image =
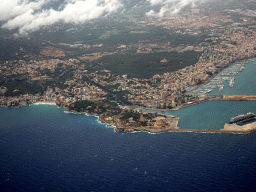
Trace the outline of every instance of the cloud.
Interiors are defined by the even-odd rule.
[[[196,4],[201,3],[208,1],[209,0],[147,0],[147,2],[149,2],[151,6],[155,6],[156,5],[161,6],[159,12],[155,12],[155,11],[151,9],[150,11],[145,14],[148,16],[153,16],[162,17],[169,14],[170,15],[176,14],[177,13],[183,8],[189,5],[190,5],[195,8]]]
[[[6,20],[25,13],[30,9],[37,10],[41,9],[43,5],[47,4],[50,1],[48,0],[41,0],[34,2],[30,2],[27,0],[22,1],[20,0],[1,0],[0,3],[1,10],[0,13],[0,21],[4,21]]]
[[[62,10],[44,9],[40,9],[50,1],[41,0],[34,2],[23,1],[19,0],[11,0],[12,3],[6,0],[3,1],[5,2],[0,4],[4,8],[8,8],[9,12],[6,10],[6,16],[1,20],[8,20],[1,28],[12,29],[19,28],[19,33],[22,34],[40,29],[43,26],[51,25],[57,22],[62,21],[66,23],[74,23],[76,24],[81,23],[104,16],[110,13],[116,12],[123,5],[117,0],[66,0],[65,5]],[[1,15],[5,14],[1,13]]]
[[[153,16],[162,17],[166,15],[178,13],[181,9],[188,5],[194,6],[199,3],[205,2],[211,0],[0,0],[0,5],[1,9],[0,14],[0,21],[4,24],[0,27],[7,29],[19,29],[19,34],[26,34],[33,31],[38,30],[44,26],[48,26],[57,22],[72,23],[77,24],[86,22],[95,19],[104,17],[117,12],[121,14],[126,11],[133,10],[145,12],[147,16]],[[153,11],[157,9],[157,12]],[[50,7],[54,7],[54,9]]]

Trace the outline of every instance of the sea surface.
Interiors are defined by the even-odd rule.
[[[53,192],[114,191],[227,191],[256,191],[256,132],[246,134],[175,132],[152,134],[144,132],[128,133],[116,133],[113,128],[100,123],[97,117],[80,114],[65,113],[65,109],[50,105],[33,105],[24,107],[8,109],[0,107],[0,192],[7,192],[48,191]],[[178,127],[186,129],[203,129],[207,128],[219,129],[234,116],[251,111],[256,113],[256,101],[211,101],[188,107],[178,111],[162,112],[181,117]],[[244,75],[242,80],[256,82],[255,76]],[[235,85],[239,84],[238,74],[235,81]],[[246,72],[246,68],[240,74]]]
[[[11,191],[70,191],[74,192],[79,191],[256,191],[256,133],[245,134],[203,133],[191,133],[193,132],[151,134],[143,132],[133,133],[115,133],[113,128],[99,123],[97,117],[80,114],[72,114],[64,113],[65,109],[50,105],[34,105],[25,107],[12,109],[0,108],[0,187],[2,192]]]

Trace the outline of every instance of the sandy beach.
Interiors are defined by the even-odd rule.
[[[57,105],[55,104],[57,103],[53,102],[39,101],[32,104],[33,105]]]

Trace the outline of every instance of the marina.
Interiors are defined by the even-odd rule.
[[[242,62],[242,61],[237,62],[227,68],[222,70],[217,76],[213,78],[210,82],[191,92],[192,95],[197,96],[204,94],[213,95],[244,95],[244,89],[248,90],[248,89],[243,86],[248,86],[253,88],[254,82],[252,82],[248,83],[248,79],[253,79],[254,74],[253,73],[256,69],[256,63],[255,59],[249,59],[247,60]],[[249,89],[248,96],[249,95],[255,95],[256,93],[255,89]]]

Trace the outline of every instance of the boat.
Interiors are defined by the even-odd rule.
[[[234,124],[234,123],[238,125],[242,125],[252,122],[256,121],[255,114],[251,112],[248,113],[236,116],[230,119],[230,123],[228,124]]]
[[[219,90],[219,91],[223,90],[224,86],[224,85],[220,87]]]

